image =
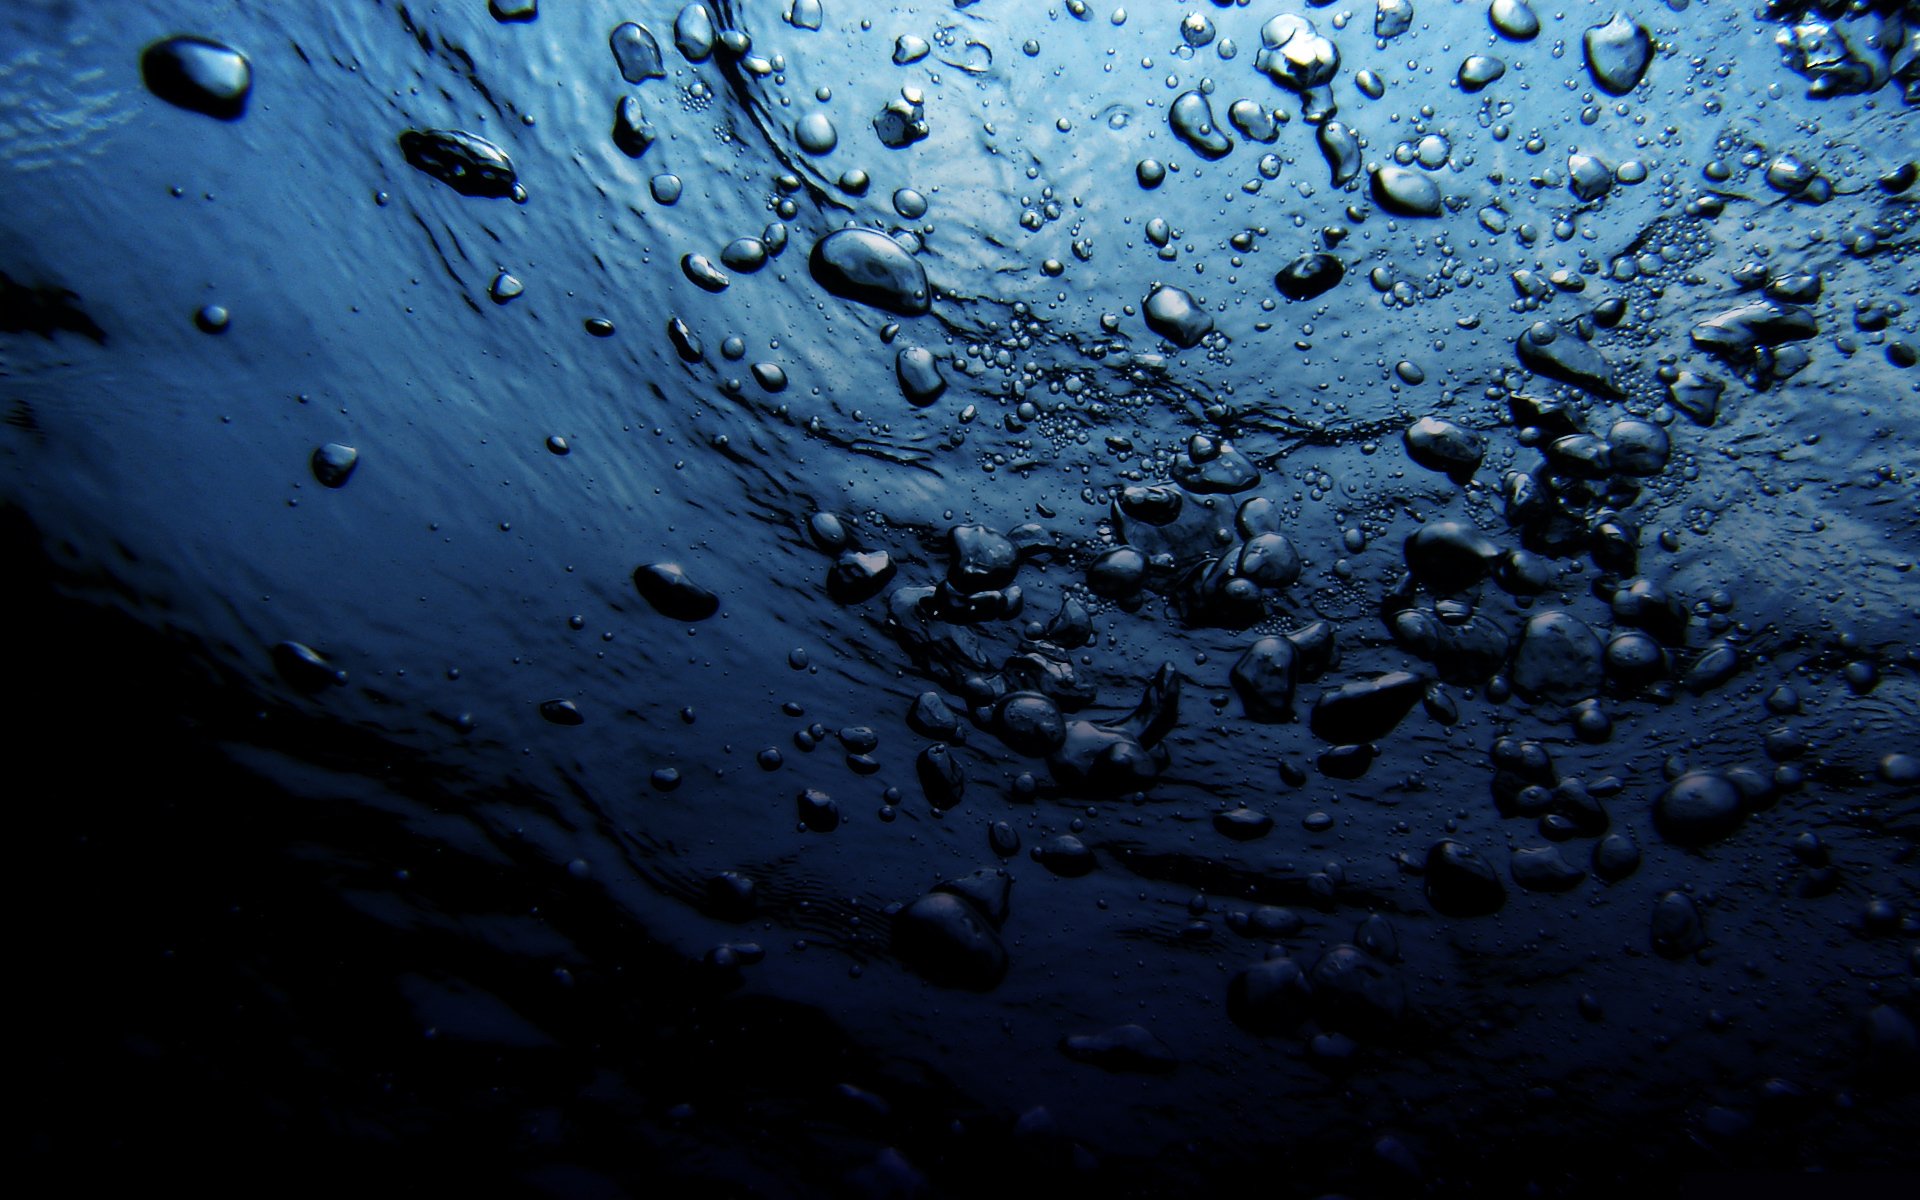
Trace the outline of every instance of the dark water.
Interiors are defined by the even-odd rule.
[[[1912,4],[1376,4],[708,3],[710,36],[671,3],[14,1],[0,11],[0,446],[12,637],[11,797],[28,1161],[73,1183],[570,1195],[944,1195],[1029,1186],[1112,1194],[1587,1195],[1605,1191],[1898,1194],[1916,1168],[1920,935],[1920,273],[1915,273],[1920,13]]]

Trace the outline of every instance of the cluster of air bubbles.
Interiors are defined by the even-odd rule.
[[[1103,108],[1076,94],[1024,130],[989,108],[1067,74],[1035,37],[996,61],[979,12],[911,28],[786,0],[783,26],[733,27],[735,5],[693,4],[594,33],[593,136],[639,218],[637,299],[610,291],[564,316],[586,359],[655,355],[655,397],[632,400],[662,442],[820,477],[801,510],[770,519],[804,567],[766,587],[752,528],[726,548],[680,533],[619,562],[619,611],[661,637],[709,636],[779,604],[783,620],[868,640],[838,663],[814,630],[778,645],[775,673],[802,682],[873,665],[900,697],[895,712],[802,717],[750,748],[756,779],[809,772],[773,794],[781,838],[846,842],[876,805],[894,829],[973,826],[986,868],[916,876],[887,911],[886,953],[934,987],[996,989],[1031,942],[1008,931],[1016,858],[1061,889],[1115,868],[1100,822],[1120,811],[1143,844],[1177,823],[1181,872],[1294,838],[1353,841],[1353,860],[1221,875],[1249,899],[1180,898],[1169,938],[1204,946],[1219,924],[1270,949],[1217,972],[1226,1019],[1262,1038],[1298,1032],[1313,1062],[1344,1063],[1367,1038],[1390,1042],[1425,993],[1384,915],[1327,925],[1342,905],[1422,911],[1448,929],[1561,897],[1632,906],[1637,955],[1707,967],[1724,904],[1677,878],[1693,859],[1782,836],[1808,778],[1842,789],[1913,789],[1920,766],[1893,744],[1827,753],[1808,674],[1867,698],[1882,669],[1857,642],[1819,662],[1813,635],[1767,629],[1729,573],[1819,591],[1789,545],[1677,558],[1682,548],[1787,517],[1869,539],[1846,491],[1889,497],[1912,480],[1896,451],[1909,396],[1884,384],[1918,363],[1912,296],[1883,286],[1908,259],[1916,175],[1809,122],[1774,146],[1733,120],[1712,140],[1651,114],[1674,91],[1712,115],[1732,87],[1705,54],[1679,79],[1694,27],[1631,9],[1562,14],[1516,0],[1473,4],[1469,37],[1406,0],[1347,10],[1242,13],[1227,0],[1140,22],[1069,0],[1060,35],[1148,38],[1140,94]],[[565,169],[503,127],[383,133],[416,196],[474,222],[542,217],[521,179]],[[1819,99],[1920,86],[1911,44],[1861,36],[1866,9],[1819,3],[1785,16],[1777,47]],[[183,35],[147,46],[139,65],[160,115],[218,134],[248,113],[254,66],[223,42]],[[345,425],[303,435],[286,466],[318,504],[352,505],[391,481],[397,456]],[[533,326],[561,293],[515,227],[486,226],[482,320]],[[1106,1069],[1171,1070],[1174,1052],[1141,1024],[1064,1035],[1066,1058]],[[543,735],[578,738],[616,717],[616,702],[567,684],[515,700]],[[546,472],[594,467],[595,426],[545,408],[523,445]],[[322,651],[288,640],[267,652],[278,678],[308,703],[339,697],[347,675]],[[703,875],[702,911],[728,922],[768,917],[745,869]],[[1817,900],[1840,888],[1824,831],[1793,843],[1791,894]],[[1879,410],[1859,464],[1819,460],[1840,407]],[[856,23],[883,75],[875,87],[822,82]],[[194,311],[203,351],[238,347],[251,326],[210,301]],[[687,800],[707,773],[656,765],[646,801]],[[1732,704],[1761,702],[1769,725],[1757,733],[1721,719]],[[535,0],[490,0],[502,25],[536,20]],[[731,970],[764,951],[729,941],[707,960]],[[1868,907],[1861,931],[1901,929],[1899,912]],[[1368,847],[1361,804],[1396,814]],[[746,220],[714,176],[745,178]],[[1261,768],[1207,774],[1246,746]],[[755,561],[753,584],[732,582],[730,554]],[[1271,797],[1275,757],[1298,812]],[[1250,64],[1226,34],[1259,31]],[[725,146],[691,153],[693,123]],[[1768,242],[1792,226],[1811,249]]]

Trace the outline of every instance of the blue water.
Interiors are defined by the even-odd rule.
[[[315,1186],[547,1195],[948,1195],[1024,1184],[1165,1197],[1256,1185],[1290,1195],[1584,1195],[1630,1187],[1800,1186],[1810,1170],[1891,1195],[1915,1163],[1920,795],[1920,278],[1913,265],[1920,10],[1911,5],[1538,4],[1535,37],[1504,2],[1341,4],[708,3],[714,45],[680,47],[670,3],[13,1],[0,14],[0,515],[9,553],[27,1139],[37,1172],[99,1187],[178,1179],[223,1192]]]

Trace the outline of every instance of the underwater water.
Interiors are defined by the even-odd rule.
[[[1220,2],[730,0],[8,0],[0,17],[0,516],[11,566],[10,736],[28,1162],[75,1187],[177,1179],[216,1192],[319,1188],[521,1195],[940,1196],[1027,1185],[1133,1195],[1563,1196],[1781,1186],[1893,1195],[1915,1182],[1920,1107],[1920,8],[1909,0]]]

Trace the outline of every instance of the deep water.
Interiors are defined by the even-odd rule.
[[[1920,165],[1920,9],[1910,0],[1220,2],[730,0],[10,0],[0,11],[0,527],[6,562],[19,1079],[26,1171],[67,1191],[171,1185],[213,1194],[939,1196],[1070,1188],[1107,1196],[1904,1195],[1920,1179]]]

